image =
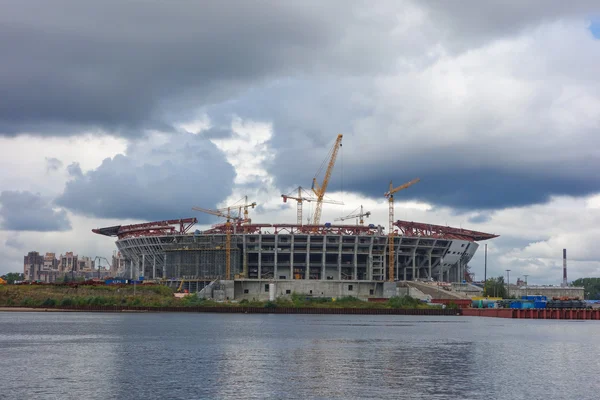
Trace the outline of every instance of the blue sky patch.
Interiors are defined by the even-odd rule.
[[[596,21],[592,21],[592,22],[589,29],[595,38],[600,39],[600,20],[594,20]]]

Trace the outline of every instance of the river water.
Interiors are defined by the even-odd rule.
[[[120,314],[108,313],[0,312],[0,399],[218,399],[224,398],[323,399],[382,398],[407,399],[599,399],[600,393],[600,321],[579,321],[512,320],[469,317],[355,316],[164,313]]]

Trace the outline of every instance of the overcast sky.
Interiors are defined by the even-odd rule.
[[[344,206],[325,205],[322,219],[332,221],[362,205],[373,213],[369,222],[386,225],[388,208],[382,195],[392,179],[396,185],[420,176],[421,182],[397,196],[396,218],[485,231],[502,235],[488,242],[488,276],[500,275],[511,268],[511,280],[528,273],[530,283],[557,284],[561,281],[562,247],[569,250],[569,277],[600,276],[600,251],[593,243],[600,235],[600,84],[597,79],[600,53],[600,4],[596,1],[399,1],[151,1],[0,0],[0,169],[0,273],[23,270],[23,255],[32,250],[109,257],[115,248],[114,240],[92,234],[91,228],[144,221],[195,216],[208,225],[218,221],[191,211],[192,206],[211,208],[233,203],[246,195],[260,205],[252,217],[257,223],[295,222],[295,204],[282,205],[280,195],[309,185],[339,132],[345,137],[330,186],[329,198],[344,201]],[[483,278],[483,244],[471,264],[476,279]]]

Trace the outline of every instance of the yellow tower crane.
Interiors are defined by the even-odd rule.
[[[336,218],[335,221],[343,221],[348,219],[357,218],[357,226],[359,223],[362,227],[364,225],[364,221],[363,217],[367,217],[368,218],[371,214],[370,210],[365,212],[363,211],[363,207],[361,204],[360,208],[360,212],[356,213],[351,213],[351,214],[344,217]]]
[[[342,144],[342,134],[338,134],[337,138],[334,145],[328,154],[330,154],[329,161],[325,175],[322,183],[319,185],[316,180],[316,175],[313,179],[312,185],[312,189],[314,193],[317,197],[317,204],[316,204],[313,222],[314,225],[319,225],[321,216],[322,206],[324,195],[326,191],[337,156],[338,151]],[[321,169],[316,173],[318,174]]]
[[[254,202],[235,206],[231,206],[215,210],[198,207],[192,207],[193,210],[224,218],[226,219],[225,229],[226,233],[226,269],[225,274],[227,280],[231,279],[231,235],[233,230],[232,219],[236,220],[236,225],[238,220],[247,221],[248,220],[247,216],[248,214],[247,210],[249,207],[254,208],[257,204]],[[236,215],[231,214],[231,211],[236,209],[244,209],[245,218],[242,220],[240,214]]]
[[[394,188],[391,180],[390,182],[389,191],[384,194],[385,197],[388,198],[389,204],[389,230],[388,234],[389,238],[388,249],[389,258],[388,263],[388,280],[393,283],[394,279],[394,228],[394,194],[401,190],[405,189],[415,184],[421,180],[418,178]]]
[[[303,196],[302,187],[299,186],[298,189],[297,196],[287,195],[281,194],[284,203],[286,203],[288,199],[297,200],[297,225],[303,225],[302,219],[303,209],[303,202],[314,202],[318,200],[315,198]],[[322,203],[325,203],[342,205],[345,203],[339,201],[329,200],[322,200]]]
[[[241,223],[245,226],[244,229],[244,233],[247,233],[247,230],[246,225],[247,225],[251,224],[251,220],[249,217],[249,213],[248,209],[250,208],[254,208],[257,204],[256,202],[248,203],[248,198],[246,195],[244,198],[244,204],[239,206],[238,207],[239,211],[238,212],[238,216],[239,218],[242,214],[242,208],[244,217],[241,221]]]

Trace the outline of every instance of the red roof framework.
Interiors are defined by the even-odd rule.
[[[458,228],[422,223],[397,220],[394,224],[398,228],[402,235],[417,237],[423,237],[447,239],[451,239],[473,241],[477,241],[486,240],[498,237],[498,235]]]
[[[330,224],[320,225],[272,224],[245,224],[238,223],[235,227],[235,233],[240,234],[246,233],[251,234],[263,233],[264,228],[275,234],[308,234],[323,235],[327,234],[340,235],[371,235],[382,234],[382,228],[374,225],[363,226],[359,225],[334,225]],[[158,236],[176,234],[186,234],[197,221],[196,217],[181,219],[159,221],[122,226],[115,226],[103,228],[93,229],[92,232],[121,239],[134,237],[151,236]],[[422,223],[404,221],[398,220],[395,225],[403,236],[474,241],[488,240],[500,236],[498,235],[458,228]],[[226,224],[217,224],[201,233],[206,234],[226,234]]]
[[[184,219],[179,219],[159,221],[121,226],[115,226],[104,228],[93,229],[92,232],[107,236],[115,236],[120,239],[133,237],[150,236],[158,236],[170,234],[186,234],[192,226],[197,223],[197,218],[186,218]]]

